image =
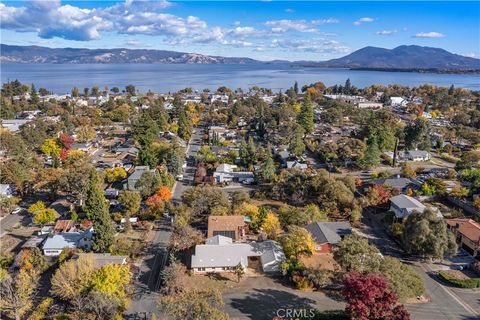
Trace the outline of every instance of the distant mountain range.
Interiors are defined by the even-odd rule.
[[[390,50],[376,47],[366,47],[358,50],[344,57],[323,62],[318,63],[319,66],[330,67],[353,68],[372,69],[430,69],[455,70],[480,69],[480,59],[471,58],[451,53],[443,49],[437,48],[412,45],[403,45]]]
[[[443,49],[413,45],[407,46],[400,46],[393,49],[388,49],[373,47],[366,47],[358,50],[344,57],[320,62],[297,61],[291,62],[278,60],[266,62],[249,58],[212,56],[200,54],[161,50],[133,49],[90,49],[68,48],[50,48],[38,46],[17,46],[1,44],[0,63],[53,63],[57,64],[124,63],[196,64],[225,64],[288,63],[296,65],[316,67],[326,67],[401,71],[438,70],[451,71],[480,70],[480,60],[451,53]]]
[[[241,64],[254,63],[259,62],[253,59],[229,57],[211,56],[193,53],[189,53],[161,50],[133,49],[94,49],[72,48],[52,48],[37,46],[16,46],[1,44],[1,49],[0,62],[5,63],[47,63],[62,64],[121,63],[148,63],[171,64]]]

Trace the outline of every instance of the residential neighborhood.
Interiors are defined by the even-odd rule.
[[[381,319],[353,317],[349,311],[349,292],[357,292],[361,300],[368,288],[383,288],[380,294],[390,295],[386,319],[476,319],[480,314],[480,151],[479,92],[425,85],[413,89],[397,85],[357,88],[348,79],[344,85],[327,87],[320,81],[300,88],[296,82],[284,93],[254,86],[247,91],[220,87],[216,91],[185,89],[174,93],[138,92],[133,84],[124,88],[76,88],[64,95],[49,94],[48,89],[13,81],[2,84],[1,133],[1,316],[6,319],[204,319],[201,315],[185,315],[185,309],[212,315],[211,319],[281,319],[280,311],[288,300],[320,319]]]

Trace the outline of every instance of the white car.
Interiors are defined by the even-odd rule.
[[[181,175],[177,175],[176,178],[177,181],[183,181],[183,174],[179,174]]]
[[[22,210],[22,208],[21,207],[17,207],[13,209],[11,213],[12,214],[17,214],[21,212]]]

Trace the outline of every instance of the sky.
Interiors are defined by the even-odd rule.
[[[409,1],[394,2],[382,1],[367,2],[327,1],[160,1],[62,1],[58,0],[14,1],[0,0],[0,29],[1,43],[15,45],[38,45],[50,47],[157,49],[225,56],[248,57],[261,60],[308,60],[317,61],[341,57],[366,46],[376,46],[390,49],[400,45],[417,45],[437,47],[462,55],[480,58],[480,2],[436,1],[419,2]]]

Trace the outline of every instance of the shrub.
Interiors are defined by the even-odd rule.
[[[480,288],[480,278],[461,279],[457,277],[456,277],[448,271],[440,271],[439,274],[440,278],[453,285],[457,287],[464,288]]]

